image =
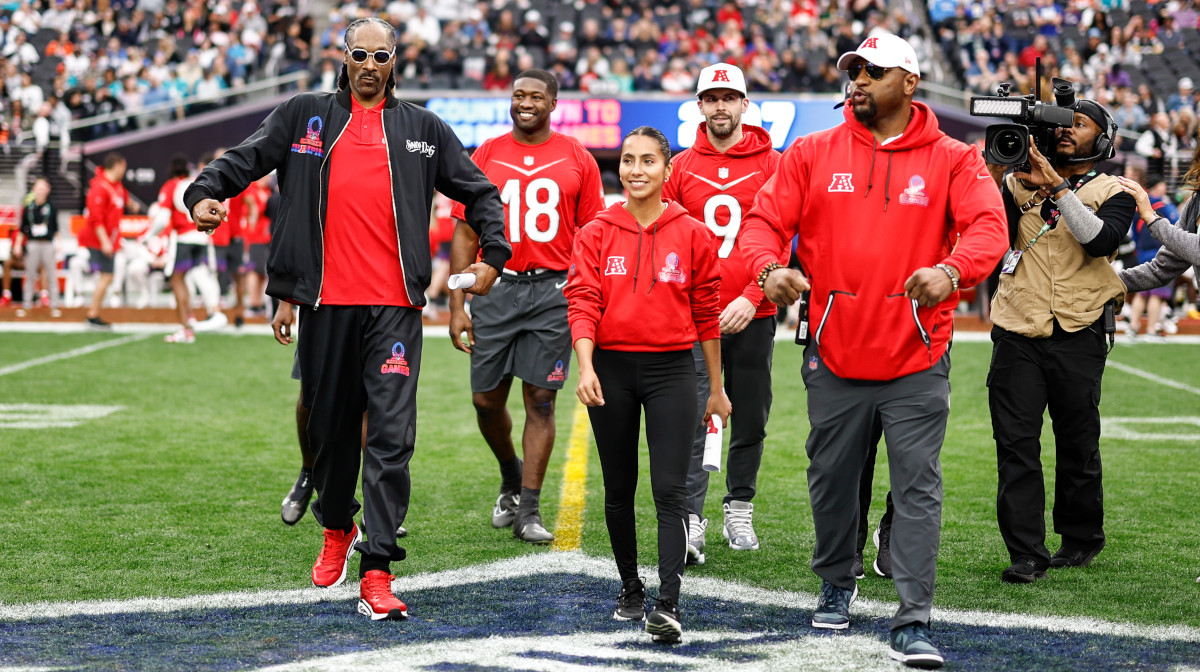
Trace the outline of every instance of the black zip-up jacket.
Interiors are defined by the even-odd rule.
[[[325,255],[323,248],[329,180],[329,156],[350,120],[352,104],[349,88],[333,93],[302,93],[290,98],[270,113],[255,133],[208,165],[185,191],[184,201],[189,213],[206,197],[220,201],[239,195],[249,184],[276,169],[280,190],[280,209],[273,225],[267,272],[267,293],[272,297],[303,305],[320,306]],[[466,206],[466,220],[479,236],[483,261],[500,271],[513,252],[504,235],[504,214],[498,190],[470,158],[449,125],[428,110],[389,96],[383,114],[384,138],[388,152],[398,244],[408,299],[415,307],[423,306],[431,274],[429,223],[435,189]]]

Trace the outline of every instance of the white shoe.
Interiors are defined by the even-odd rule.
[[[198,322],[193,325],[194,331],[214,331],[222,328],[228,325],[229,321],[226,315],[222,312],[218,310],[212,314],[209,318]]]
[[[724,505],[724,517],[723,536],[729,543],[730,548],[734,550],[758,550],[759,542],[754,530],[752,521],[753,503],[734,500]]]
[[[704,565],[706,557],[704,552],[706,544],[705,536],[708,520],[702,519],[697,515],[689,513],[688,540],[686,564],[693,565]]]

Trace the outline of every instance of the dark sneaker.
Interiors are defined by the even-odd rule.
[[[352,522],[352,528],[350,532],[344,532],[340,530],[324,529],[324,542],[322,550],[313,566],[311,577],[313,585],[317,587],[331,588],[341,584],[345,579],[350,558],[355,553],[355,546],[362,538],[360,528]]]
[[[877,556],[873,565],[874,571],[880,576],[884,578],[893,578],[892,561],[890,549],[890,531],[891,525],[890,521],[881,520],[880,524],[873,536],[873,540],[874,544],[878,550]]]
[[[1089,550],[1069,552],[1065,548],[1061,548],[1050,558],[1050,568],[1055,569],[1073,567],[1086,567],[1101,551],[1105,547],[1105,542],[1101,541],[1098,545]]]
[[[1046,576],[1046,572],[1038,566],[1034,558],[1027,556],[1019,557],[1011,566],[1002,571],[1002,582],[1018,584],[1032,583],[1038,579]]]
[[[864,558],[862,552],[857,552],[853,564],[853,573],[856,579],[860,580],[865,578],[864,565]]]
[[[516,517],[519,506],[520,498],[520,492],[508,492],[502,491],[496,501],[492,514],[492,524],[494,528],[500,529],[512,525]]]
[[[294,525],[303,518],[313,494],[314,487],[309,472],[302,471],[297,480],[282,502],[281,516],[286,525]]]
[[[614,620],[623,621],[641,621],[645,619],[645,595],[644,584],[640,578],[633,578],[623,582],[622,588],[617,599],[617,605],[613,615]]]
[[[373,620],[404,620],[407,616],[407,606],[394,595],[391,589],[391,582],[396,578],[387,572],[380,570],[372,570],[366,572],[360,583],[360,600],[357,611]]]
[[[923,624],[910,624],[890,632],[890,657],[910,667],[925,668],[929,669],[942,667],[944,660],[937,648],[930,642],[928,626]]]
[[[814,628],[839,630],[848,628],[850,621],[849,608],[856,598],[857,594],[857,585],[852,589],[843,589],[823,580],[817,607],[812,618],[812,624]]]
[[[646,617],[646,632],[652,635],[652,641],[671,644],[680,643],[682,632],[681,618],[675,600],[666,598],[664,599],[657,599],[654,607]]]
[[[533,511],[517,518],[512,524],[514,537],[524,542],[535,544],[549,544],[555,540],[555,536],[544,528],[539,512]]]
[[[85,321],[85,326],[91,329],[98,330],[112,330],[112,324],[106,321],[101,318],[97,317],[88,317]]]
[[[706,531],[708,521],[695,514],[689,513],[688,542],[686,558],[686,565],[705,565]]]

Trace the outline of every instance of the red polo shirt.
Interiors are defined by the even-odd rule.
[[[363,108],[352,96],[352,119],[331,152],[329,185],[324,237],[324,276],[321,302],[326,305],[379,305],[413,307],[406,294],[402,265],[400,261],[398,234],[392,200],[391,177],[382,121],[385,101],[370,109]]]

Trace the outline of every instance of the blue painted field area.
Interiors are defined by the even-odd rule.
[[[864,636],[877,642],[877,667],[893,666],[886,656],[887,618],[856,617],[847,633],[821,633],[810,628],[811,611],[739,602],[715,602],[702,598],[684,599],[685,641],[672,648],[652,643],[637,624],[615,622],[610,618],[616,582],[586,575],[550,574],[400,593],[412,610],[407,622],[371,622],[354,612],[355,600],[245,608],[69,617],[0,623],[0,666],[31,666],[70,669],[131,670],[183,669],[206,670],[246,670],[273,665],[307,663],[320,667],[327,657],[442,643],[447,649],[472,645],[477,655],[429,664],[406,665],[402,648],[389,659],[398,668],[469,672],[520,669],[511,655],[498,662],[491,656],[488,638],[533,637],[544,643],[513,654],[538,670],[553,662],[612,669],[691,670],[718,664],[727,669],[774,667],[786,651],[772,651],[804,639],[816,650],[835,647],[839,638]],[[1200,667],[1200,646],[1188,641],[1157,641],[1139,637],[1049,632],[1036,628],[994,629],[943,622],[934,624],[934,636],[952,670],[1173,670],[1180,666]],[[605,634],[613,636],[606,650],[574,653],[572,641]],[[641,654],[670,655],[647,666]],[[804,666],[804,660],[787,660],[789,667]],[[812,669],[823,669],[820,660],[813,660]]]

